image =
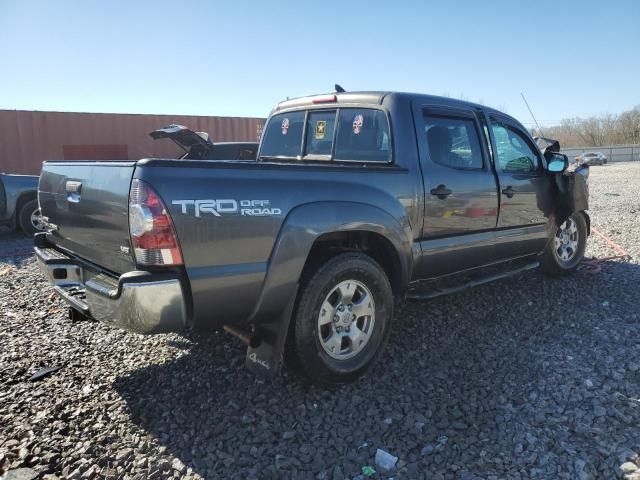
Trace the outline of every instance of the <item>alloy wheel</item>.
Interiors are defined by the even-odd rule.
[[[369,342],[373,331],[375,320],[375,302],[370,290],[363,283],[353,280],[346,280],[333,287],[322,304],[318,318],[318,337],[324,351],[331,357],[338,360],[345,360],[353,357],[363,350]]]
[[[38,208],[32,212],[30,216],[30,222],[34,229],[38,231],[44,231],[45,229],[45,225],[39,208]]]
[[[579,240],[579,235],[576,223],[570,218],[569,218],[559,226],[556,232],[554,240],[554,252],[559,261],[565,264],[571,262],[578,252]]]

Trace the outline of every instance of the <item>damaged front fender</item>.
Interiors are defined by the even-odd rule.
[[[555,175],[555,180],[557,188],[556,198],[554,204],[554,218],[557,225],[562,224],[573,212],[583,212],[588,228],[588,234],[590,234],[590,219],[587,213],[589,197],[588,181],[589,167],[580,167],[573,171]]]
[[[555,188],[550,186],[555,192],[550,202],[543,199],[544,195],[539,197],[539,207],[549,219],[555,222],[555,226],[560,226],[573,212],[583,212],[587,226],[587,234],[590,234],[590,218],[587,213],[589,196],[588,183],[589,170],[588,165],[572,164],[562,173],[553,173]],[[558,141],[550,138],[540,137],[533,137],[536,143],[547,162],[556,156],[562,156],[567,163],[567,157],[560,153],[561,147]]]

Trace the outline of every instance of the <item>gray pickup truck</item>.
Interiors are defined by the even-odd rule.
[[[554,276],[574,271],[583,256],[589,231],[587,176],[580,171],[567,173],[567,158],[550,149],[540,150],[525,128],[513,118],[485,106],[428,95],[386,92],[341,92],[283,101],[269,115],[255,161],[145,159],[125,162],[44,162],[38,193],[48,232],[36,235],[36,254],[42,268],[58,294],[70,305],[72,318],[92,318],[133,331],[147,333],[178,331],[186,327],[227,330],[247,343],[246,365],[254,371],[273,374],[286,357],[318,384],[352,382],[380,358],[389,335],[395,300],[423,300],[540,266]]]

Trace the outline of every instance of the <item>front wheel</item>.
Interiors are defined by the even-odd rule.
[[[23,232],[28,236],[32,236],[36,233],[44,230],[44,225],[37,200],[34,199],[27,202],[21,207],[18,213],[18,225]]]
[[[546,273],[557,276],[569,273],[575,270],[584,257],[587,239],[587,228],[584,216],[579,212],[574,212],[571,216],[564,221],[561,225],[557,226],[541,257],[541,265],[543,270]]]
[[[369,256],[359,253],[344,253],[336,256],[323,265],[303,287],[294,318],[293,344],[294,352],[304,371],[313,382],[321,384],[339,384],[352,381],[359,377],[379,359],[388,339],[393,312],[393,295],[389,281],[383,269]]]

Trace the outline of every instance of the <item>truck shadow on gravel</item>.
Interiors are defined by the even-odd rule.
[[[602,262],[598,274],[580,273],[560,280],[533,273],[420,304],[405,304],[397,310],[392,336],[383,359],[368,375],[356,383],[328,391],[307,385],[289,370],[271,381],[260,380],[244,369],[244,350],[239,342],[223,334],[186,334],[184,352],[168,363],[152,365],[117,380],[115,387],[129,407],[132,421],[195,472],[208,478],[354,478],[364,465],[373,465],[377,447],[399,456],[395,478],[485,478],[494,474],[498,478],[612,478],[620,464],[640,450],[640,439],[634,426],[640,421],[640,362],[638,292],[640,265],[630,263]]]

